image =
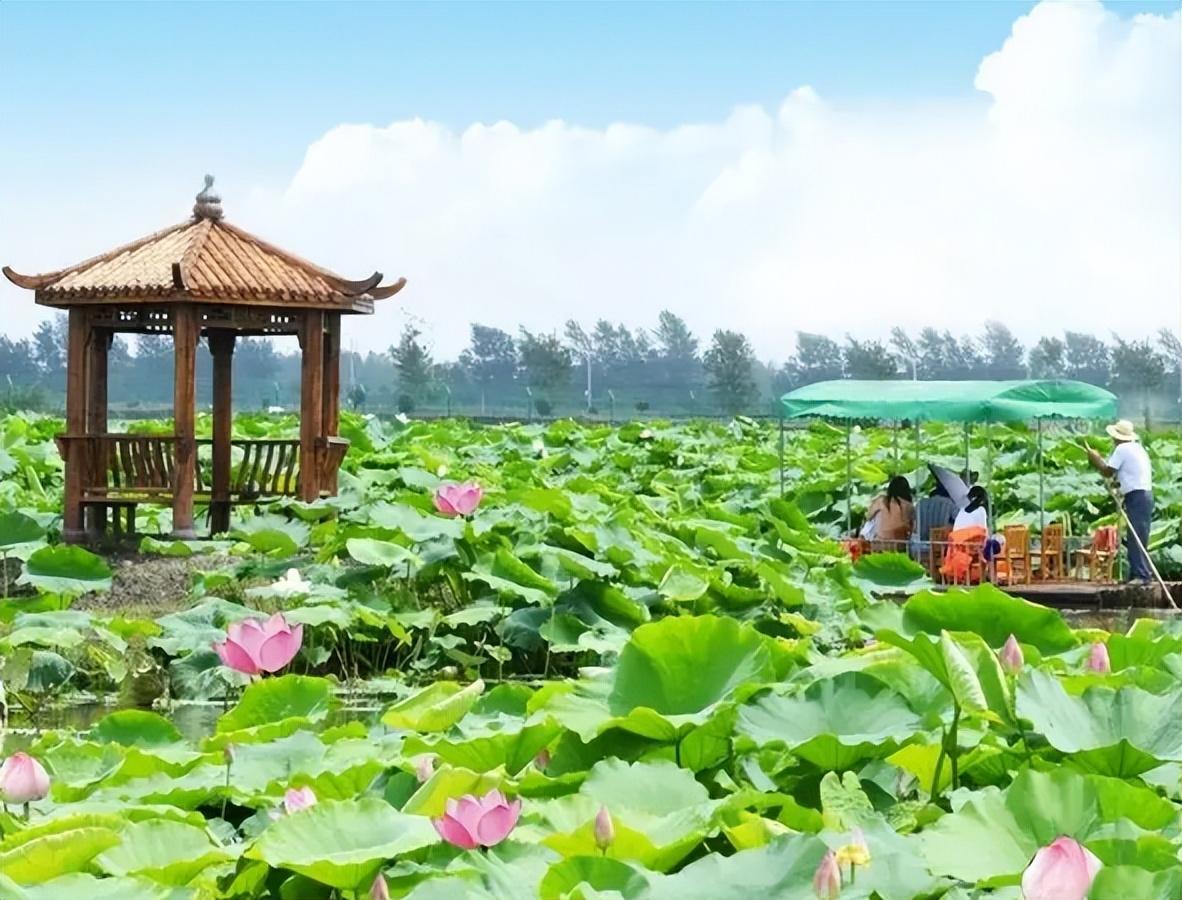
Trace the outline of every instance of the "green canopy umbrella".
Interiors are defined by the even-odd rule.
[[[985,381],[882,381],[839,380],[814,383],[785,394],[781,399],[783,418],[817,417],[844,420],[847,424],[847,530],[851,524],[851,475],[849,425],[854,420],[963,422],[966,426],[966,469],[968,465],[968,426],[975,422],[1020,422],[1036,420],[1038,424],[1038,456],[1040,487],[1040,520],[1043,506],[1043,461],[1041,421],[1045,418],[1085,419],[1113,418],[1117,410],[1117,397],[1109,391],[1083,382],[1068,380]],[[781,446],[781,484],[783,480],[783,454]]]

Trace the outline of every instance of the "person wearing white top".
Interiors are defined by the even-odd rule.
[[[954,531],[973,527],[988,528],[988,496],[984,488],[979,485],[975,485],[969,489],[967,506],[956,514],[953,526]]]
[[[1152,476],[1150,460],[1135,431],[1133,424],[1127,420],[1121,420],[1107,427],[1106,431],[1116,444],[1107,461],[1096,451],[1089,447],[1087,451],[1090,463],[1106,477],[1116,477],[1129,523],[1139,542],[1130,535],[1126,536],[1126,548],[1129,560],[1130,580],[1144,582],[1149,580],[1151,575],[1149,561],[1142,548],[1148,546],[1153,509]]]

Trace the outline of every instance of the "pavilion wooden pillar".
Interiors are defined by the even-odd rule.
[[[62,536],[64,541],[77,543],[84,540],[82,496],[85,478],[89,467],[86,442],[81,440],[87,429],[86,403],[87,399],[86,372],[89,319],[85,309],[71,308],[68,314],[68,331],[66,361],[66,435],[68,439],[65,443],[64,503]]]
[[[207,338],[213,366],[213,413],[212,486],[210,508],[210,526],[211,536],[229,531],[231,510],[230,501],[232,415],[232,361],[236,335],[232,330],[219,329],[208,331]]]
[[[108,430],[108,359],[114,333],[108,328],[93,328],[89,328],[86,377],[87,381],[86,432],[91,435],[105,435]],[[85,510],[85,527],[89,535],[96,536],[105,531],[107,526],[108,508],[102,505],[94,505]],[[97,477],[107,471],[106,447],[97,441],[92,448],[97,456],[88,462],[88,472]]]
[[[175,446],[172,490],[173,536],[179,539],[191,539],[195,537],[193,522],[193,500],[196,476],[195,412],[196,352],[200,329],[197,306],[186,303],[179,303],[172,307],[172,318],[174,342],[174,402]]]
[[[340,353],[341,313],[325,313],[325,332],[323,354],[323,378],[321,423],[322,435],[326,437],[337,436],[339,429]],[[319,487],[335,496],[338,487],[337,468],[334,467],[330,473],[326,473],[324,482]]]
[[[323,434],[325,338],[325,313],[320,310],[304,311],[300,335],[300,343],[302,351],[301,368],[299,495],[304,502],[313,502],[319,498],[320,452]]]

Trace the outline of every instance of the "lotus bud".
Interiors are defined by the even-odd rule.
[[[818,866],[813,879],[813,889],[818,900],[836,900],[842,887],[842,879],[840,867],[834,852],[830,850],[824,856]]]
[[[223,747],[223,760],[228,768],[234,762],[236,754],[236,745],[228,743]]]
[[[838,862],[853,866],[868,866],[871,861],[871,855],[861,828],[855,827],[851,832],[849,842],[838,849],[835,854]]]
[[[543,748],[536,755],[534,759],[534,765],[539,771],[543,771],[549,766],[551,759],[551,755],[548,749]]]
[[[1021,647],[1012,633],[1007,639],[999,656],[1001,667],[1007,674],[1014,676],[1020,673],[1024,666],[1024,657]]]
[[[306,786],[298,789],[288,789],[285,793],[283,803],[285,812],[289,815],[309,808],[317,803],[317,797],[310,787]]]
[[[0,797],[5,803],[24,804],[43,799],[47,796],[50,786],[50,777],[40,762],[23,752],[16,752],[7,758],[0,767]]]
[[[643,441],[649,441],[654,439],[655,435],[653,431],[645,427],[639,434],[639,439]]]
[[[1022,875],[1021,886],[1023,900],[1085,900],[1093,882],[1102,865],[1098,858],[1072,838],[1061,836],[1049,845],[1039,849]]]
[[[615,833],[613,820],[607,808],[601,807],[595,818],[594,827],[594,834],[596,845],[604,853],[614,841]]]
[[[1111,672],[1111,665],[1109,655],[1106,644],[1099,642],[1092,644],[1087,662],[1087,669],[1093,672],[1103,674],[1107,674]]]
[[[418,757],[415,763],[415,774],[419,783],[426,783],[433,776],[435,769],[435,757],[430,754],[425,754]]]
[[[375,879],[369,893],[369,900],[390,900],[390,895],[387,884],[383,876],[380,873]]]

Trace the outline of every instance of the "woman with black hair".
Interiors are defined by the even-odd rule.
[[[909,539],[914,523],[914,511],[910,483],[902,476],[894,476],[889,483],[886,492],[874,498],[867,510],[866,522],[872,532],[868,536],[864,527],[863,535],[874,541],[887,542],[905,542]]]
[[[966,507],[957,514],[953,527],[954,532],[963,528],[978,527],[988,529],[988,496],[986,491],[981,485],[973,485],[968,492],[968,501]]]

